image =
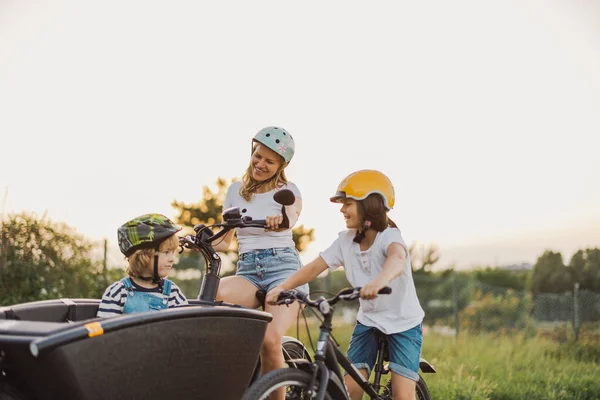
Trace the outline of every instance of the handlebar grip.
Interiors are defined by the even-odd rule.
[[[263,220],[254,220],[254,219],[244,223],[245,227],[252,227],[265,228],[266,226],[266,220],[262,219]]]
[[[392,290],[390,287],[387,286],[383,287],[383,288],[379,290],[378,294],[389,294],[393,291]]]
[[[246,227],[251,227],[266,228],[266,220],[252,220],[244,223],[245,228]],[[284,220],[279,226],[279,228],[283,228],[285,229],[289,228],[289,222],[284,213]]]

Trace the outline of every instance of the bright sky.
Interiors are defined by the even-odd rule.
[[[109,239],[115,252],[116,228],[128,219],[150,211],[176,217],[171,201],[198,202],[204,185],[213,186],[218,177],[241,177],[248,163],[251,137],[264,126],[280,125],[295,135],[297,151],[287,176],[300,187],[305,203],[300,222],[316,229],[316,240],[302,258],[308,261],[329,244],[344,227],[339,207],[327,201],[343,177],[356,169],[380,169],[394,181],[398,198],[391,217],[398,223],[407,242],[436,243],[441,249],[440,267],[532,262],[547,248],[562,252],[566,262],[577,248],[600,245],[600,6],[595,1],[378,1],[288,1],[169,1],[0,1],[0,212],[33,211],[67,223],[92,240]]]

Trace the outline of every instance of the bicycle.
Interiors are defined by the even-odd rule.
[[[207,259],[199,300],[189,300],[190,305],[153,312],[127,314],[113,318],[96,318],[100,299],[57,299],[22,303],[0,308],[0,400],[111,399],[217,398],[227,400],[239,400],[251,382],[257,378],[260,362],[259,353],[267,326],[273,317],[268,313],[215,300],[219,282],[220,258],[210,244],[234,227],[256,226],[264,227],[265,222],[241,217],[239,209],[229,209],[224,211],[223,231],[212,234],[210,227],[196,226],[193,234],[181,239],[182,251],[184,247],[198,248]],[[292,337],[285,337],[281,347],[286,361],[310,357],[302,343]],[[146,366],[151,366],[152,372],[161,379],[149,379]],[[233,359],[236,364],[236,374],[230,374]],[[286,194],[283,190],[277,197],[283,202]],[[136,349],[125,354],[122,349]]]
[[[205,259],[206,267],[199,294],[198,299],[190,301],[191,305],[202,304],[235,307],[242,307],[241,305],[215,300],[220,280],[221,259],[217,251],[213,248],[212,243],[224,236],[232,229],[253,227],[266,228],[266,220],[255,220],[249,216],[242,216],[239,207],[232,207],[222,212],[223,222],[207,226],[201,223],[193,227],[195,235],[188,235],[180,238],[181,253],[184,248],[199,250]],[[282,347],[285,361],[289,364],[290,360],[301,359],[311,360],[310,355],[304,345],[298,340],[289,336],[283,336]],[[285,211],[285,206],[292,205],[295,201],[295,195],[289,189],[283,189],[276,192],[273,197],[276,202],[282,205],[281,209],[283,220],[279,227],[289,228],[289,220]],[[266,293],[258,289],[256,296],[263,310],[265,309],[264,301]],[[260,363],[258,363],[253,379],[257,378],[260,371]],[[212,228],[222,228],[214,234]]]
[[[381,384],[382,375],[389,373],[388,365],[383,363],[388,360],[387,342],[382,333],[378,341],[377,360],[374,369],[375,373],[372,383],[364,378],[351,362],[341,351],[331,335],[334,306],[340,300],[354,300],[359,298],[360,287],[341,289],[336,295],[329,299],[322,297],[316,300],[311,300],[307,294],[290,290],[282,291],[278,298],[278,304],[290,304],[294,301],[298,301],[318,311],[323,318],[321,322],[319,337],[313,361],[296,361],[296,367],[280,369],[269,372],[254,382],[245,393],[242,400],[252,400],[265,399],[276,390],[282,387],[286,387],[286,399],[348,400],[349,396],[346,389],[340,367],[353,378],[371,399],[389,400],[393,398],[391,380],[385,385]],[[419,373],[419,380],[416,385],[416,398],[420,400],[431,400],[427,385]],[[420,368],[423,373],[436,373],[435,368],[421,357]],[[378,294],[389,294],[392,290],[388,287],[384,287]]]

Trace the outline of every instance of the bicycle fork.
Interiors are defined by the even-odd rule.
[[[380,384],[382,375],[389,374],[389,369],[384,366],[384,358],[388,351],[387,346],[387,339],[381,334],[377,335],[378,345],[378,349],[377,354],[376,363],[374,367],[374,378],[372,386],[379,395],[382,385]]]

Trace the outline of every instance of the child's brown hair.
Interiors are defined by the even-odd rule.
[[[397,228],[396,224],[387,216],[387,210],[384,204],[383,198],[380,194],[372,193],[364,199],[356,202],[359,216],[363,224],[368,219],[371,223],[370,228],[380,232],[389,227]]]
[[[131,277],[137,277],[144,276],[143,271],[150,271],[152,275],[153,268],[153,260],[156,250],[152,248],[138,249],[129,257],[127,258],[128,262],[126,273]],[[179,245],[179,240],[177,235],[172,235],[162,242],[159,247],[159,252],[168,251],[175,251]]]

